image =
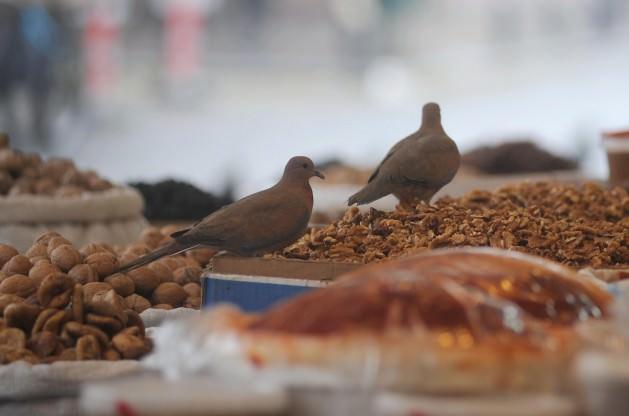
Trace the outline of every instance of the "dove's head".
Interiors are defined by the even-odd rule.
[[[441,125],[441,119],[440,108],[437,103],[430,102],[423,105],[422,120],[422,126],[426,127],[439,126]]]
[[[297,180],[308,181],[311,177],[316,176],[322,179],[325,178],[323,174],[316,170],[314,164],[310,158],[303,156],[295,156],[289,160],[285,168],[283,178]]]

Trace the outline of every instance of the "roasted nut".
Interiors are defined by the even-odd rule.
[[[168,310],[172,310],[173,308],[173,306],[169,304],[155,304],[151,307],[154,309]]]
[[[42,282],[37,291],[37,297],[39,302],[43,307],[58,308],[65,308],[69,303],[74,285],[74,280],[65,274],[61,273],[53,273],[46,277]]]
[[[83,323],[84,319],[84,301],[83,286],[79,284],[75,284],[72,295],[72,315],[74,320],[79,323]]]
[[[41,332],[44,326],[49,319],[59,311],[56,309],[50,308],[42,311],[38,314],[36,319],[32,327],[31,331],[31,335]]]
[[[130,295],[134,293],[135,289],[135,284],[133,280],[128,276],[124,274],[120,273],[115,274],[110,276],[105,279],[105,282],[109,283],[116,292],[121,296],[125,297]]]
[[[0,268],[1,268],[11,259],[19,254],[17,250],[13,247],[6,244],[0,244]]]
[[[49,275],[55,273],[60,273],[60,269],[55,265],[51,264],[48,260],[43,260],[36,263],[30,270],[28,276],[34,281],[36,286],[39,287],[44,279]]]
[[[31,262],[26,256],[20,255],[15,255],[7,262],[6,262],[2,268],[2,272],[9,276],[17,274],[28,275],[29,271],[32,266]]]
[[[160,281],[156,274],[150,269],[146,267],[142,267],[135,270],[128,272],[128,276],[134,281],[135,287],[136,292],[144,296],[150,296],[153,291],[160,283]]]
[[[0,346],[0,364],[6,364],[18,361],[23,361],[27,362],[31,364],[36,364],[40,361],[32,352],[24,348],[19,348],[17,349],[5,346]]]
[[[92,313],[88,313],[86,316],[86,322],[91,325],[95,326],[102,330],[108,334],[112,335],[119,332],[123,327],[122,323],[118,319],[111,317],[107,316],[103,316]]]
[[[62,351],[62,352],[58,357],[59,362],[60,361],[73,361],[77,360],[77,356],[76,349],[74,348],[67,348]]]
[[[95,326],[90,325],[80,324],[76,322],[67,322],[65,325],[64,330],[70,335],[76,338],[79,338],[85,335],[93,335],[99,342],[102,348],[106,348],[109,344],[109,339],[107,335],[100,329]]]
[[[149,248],[154,249],[158,247],[160,243],[164,236],[160,231],[160,230],[155,227],[149,227],[142,231],[140,235],[140,240],[146,244]]]
[[[41,243],[34,243],[24,255],[30,259],[34,257],[46,257],[48,256],[47,251],[47,246]]]
[[[125,302],[127,308],[131,309],[138,313],[142,313],[145,310],[150,308],[151,306],[150,302],[141,295],[133,294],[126,297]]]
[[[4,315],[4,311],[8,305],[15,303],[20,303],[24,301],[25,300],[21,297],[15,295],[9,294],[0,294],[0,316]]]
[[[182,286],[188,283],[200,283],[200,277],[202,273],[202,269],[199,267],[192,267],[186,266],[188,267],[181,267],[174,271],[174,282],[175,282]]]
[[[160,281],[162,283],[168,282],[172,282],[174,278],[173,276],[173,272],[161,262],[154,262],[147,266],[147,267],[153,271]]]
[[[0,284],[0,294],[10,294],[25,298],[29,296],[34,293],[37,289],[35,281],[31,279],[27,276],[20,274],[15,274],[10,277],[4,279]]]
[[[47,231],[39,237],[37,238],[36,243],[43,244],[47,246],[51,239],[55,237],[61,237],[61,236],[58,232],[52,231]]]
[[[189,296],[184,302],[184,307],[189,308],[196,309],[200,309],[202,301],[202,297],[197,297]]]
[[[64,245],[72,245],[72,243],[68,240],[61,236],[55,236],[51,237],[47,245],[47,253],[50,258],[51,255],[53,250],[54,250],[58,247]]]
[[[91,301],[95,296],[103,294],[113,289],[110,284],[105,282],[92,282],[94,283],[89,283],[83,286],[84,298],[85,301]]]
[[[152,250],[145,244],[137,243],[129,246],[124,250],[123,254],[128,253],[134,254],[139,256],[144,255],[150,252]]]
[[[43,325],[42,330],[54,332],[55,334],[59,334],[64,324],[70,319],[70,315],[67,311],[63,310],[64,311],[58,311],[53,314]]]
[[[40,357],[46,357],[51,355],[57,350],[59,343],[57,335],[55,333],[48,331],[43,331],[38,333],[31,337],[28,341],[28,348]]]
[[[201,297],[201,288],[200,284],[194,283],[189,283],[185,285],[182,287],[189,297]]]
[[[111,361],[117,361],[121,359],[120,353],[114,349],[108,349],[103,353],[102,357],[104,360]]]
[[[94,296],[90,301],[86,303],[86,307],[87,311],[95,313],[104,316],[112,317],[118,319],[121,323],[123,327],[127,325],[127,319],[124,312],[127,308],[123,298],[116,294],[114,290],[111,290],[107,292],[102,292]]]
[[[50,256],[52,263],[58,266],[62,271],[67,272],[71,269],[81,261],[81,256],[79,252],[70,245],[60,245],[50,252]]]
[[[158,286],[153,293],[152,298],[152,304],[166,304],[170,305],[175,308],[181,306],[187,296],[186,292],[179,284],[171,282],[166,282],[168,283],[163,283]]]
[[[128,308],[125,312],[127,316],[127,326],[130,327],[136,326],[139,330],[139,332],[143,337],[145,334],[145,327],[143,321],[138,313]]]
[[[30,332],[41,310],[41,308],[37,306],[24,303],[12,303],[5,308],[4,313],[4,319],[7,326],[12,327],[20,328],[25,331]]]
[[[150,345],[147,343],[145,338],[141,338],[140,334],[129,331],[125,331],[114,336],[112,340],[112,344],[117,351],[126,359],[136,359],[150,351]],[[133,327],[127,329],[133,329]]]
[[[106,252],[98,252],[88,256],[85,261],[88,264],[95,270],[98,275],[102,278],[106,277],[114,273],[118,267],[118,262],[116,258],[113,254]]]
[[[76,354],[77,360],[97,360],[101,358],[101,349],[98,341],[95,336],[91,335],[84,335],[77,340],[76,350]]]
[[[206,248],[200,248],[198,249],[189,250],[186,254],[186,257],[193,259],[197,264],[194,266],[203,266],[207,265],[217,252],[217,251],[212,249]]]
[[[165,257],[157,261],[157,263],[159,263],[163,265],[173,272],[179,268],[185,265],[178,261],[175,257],[171,256],[172,257]]]
[[[88,243],[79,249],[80,254],[85,258],[86,258],[91,255],[98,252],[108,252],[103,246],[103,245],[95,243]]]
[[[76,264],[67,274],[77,283],[81,284],[86,285],[93,282],[98,282],[99,277],[95,270],[91,266],[87,264]]]
[[[0,345],[16,349],[22,348],[26,348],[26,338],[25,333],[21,329],[15,328],[8,328],[0,330]]]

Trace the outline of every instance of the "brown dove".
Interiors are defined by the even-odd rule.
[[[422,123],[418,131],[403,139],[394,145],[370,177],[366,186],[358,192],[349,198],[348,205],[356,204],[361,205],[377,200],[387,195],[392,194],[398,198],[402,206],[408,207],[420,201],[428,202],[436,192],[451,181],[458,170],[460,163],[460,155],[456,144],[445,132],[441,124],[440,107],[435,103],[428,103],[423,106]]]
[[[164,256],[175,254],[197,247],[202,246],[243,256],[254,256],[286,247],[305,234],[313,207],[313,196],[309,181],[311,177],[316,176],[324,179],[324,175],[315,169],[313,162],[308,157],[298,156],[290,159],[279,182],[272,187],[241,199],[216,211],[198,222],[190,228],[175,232],[170,236],[174,239],[171,243],[120,267],[120,272],[128,271],[143,266]]]

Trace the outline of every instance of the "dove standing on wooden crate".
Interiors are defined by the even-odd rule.
[[[224,207],[201,220],[190,228],[179,231],[171,235],[174,240],[169,244],[120,267],[119,272],[129,271],[147,264],[165,256],[176,254],[200,246],[209,247],[221,251],[226,251],[243,256],[253,256],[281,249],[291,244],[306,233],[313,206],[313,194],[308,180],[314,176],[324,179],[324,175],[316,170],[311,159],[300,155],[289,160],[280,181],[272,187],[251,195]]]
[[[452,180],[458,170],[460,163],[460,155],[456,144],[445,132],[441,124],[441,117],[439,105],[435,103],[428,103],[423,106],[422,123],[418,131],[403,139],[394,145],[370,177],[366,186],[358,192],[350,197],[348,203],[350,205],[356,204],[360,205],[372,202],[385,196],[392,194],[398,198],[402,206],[408,208],[421,201],[429,202],[433,195]]]

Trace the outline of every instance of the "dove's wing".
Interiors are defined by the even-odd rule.
[[[403,139],[398,142],[392,147],[384,158],[376,168],[369,178],[368,183],[372,182],[376,178],[380,172],[384,164],[395,154],[403,147],[412,140],[412,135]]]

